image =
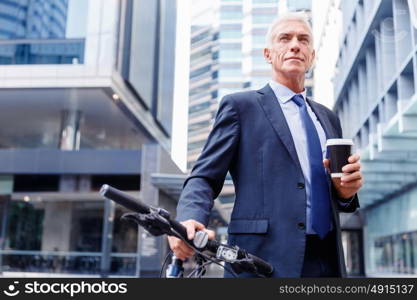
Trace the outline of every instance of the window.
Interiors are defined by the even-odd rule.
[[[241,38],[242,36],[242,34],[240,30],[222,30],[220,33],[220,38]]]
[[[225,59],[241,59],[242,55],[242,52],[236,49],[224,49],[220,51],[220,60]]]
[[[255,4],[278,4],[278,1],[280,0],[252,0],[252,3]]]
[[[221,11],[220,15],[220,19],[223,20],[227,20],[231,19],[235,20],[242,19],[243,17],[243,15],[241,11]]]
[[[220,70],[219,71],[219,77],[238,77],[242,76],[241,73],[241,69],[239,68],[234,68],[228,69],[224,68]]]
[[[272,14],[274,15],[254,15],[252,20],[253,24],[269,24],[273,22],[273,21],[276,17],[276,15]]]
[[[60,0],[47,0],[41,1],[30,0],[26,1],[1,1],[0,13],[0,64],[4,65],[17,64],[76,64],[84,62],[85,39],[87,26],[87,15],[88,1]],[[7,43],[1,42],[7,39]]]
[[[211,103],[207,101],[208,102],[204,102],[197,105],[190,106],[189,110],[189,114],[194,114],[192,113],[200,112],[206,110],[210,108]]]
[[[375,240],[374,245],[374,252],[375,254],[374,259],[377,272],[382,273],[412,274],[417,274],[417,232],[409,232],[405,233],[397,234],[389,236],[381,237]]]
[[[193,71],[190,74],[190,78],[194,78],[199,76],[205,73],[210,71],[211,70],[211,66],[209,65],[204,67],[203,67]]]
[[[204,31],[204,32],[196,36],[191,39],[191,43],[194,44],[210,36],[210,32],[208,31]]]

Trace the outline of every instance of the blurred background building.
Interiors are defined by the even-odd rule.
[[[169,156],[171,145],[175,55],[176,15],[176,0],[137,1],[133,0],[0,0],[0,168],[0,271],[5,276],[61,274],[116,276],[156,276],[166,250],[166,242],[161,238],[152,238],[141,232],[137,235],[137,228],[119,220],[124,210],[99,196],[98,191],[102,184],[107,183],[124,190],[150,204],[174,210],[176,203],[174,199],[160,191],[151,182],[151,174],[163,172],[174,174],[181,173]]]
[[[416,89],[417,85],[417,34],[416,1],[412,0],[361,0],[357,1],[340,1],[340,9],[343,15],[341,26],[338,55],[334,83],[334,110],[340,117],[345,136],[354,139],[356,148],[361,154],[365,185],[360,191],[361,215],[363,222],[363,247],[365,272],[367,276],[411,276],[417,274],[417,97]],[[360,239],[352,233],[346,242],[354,243]]]

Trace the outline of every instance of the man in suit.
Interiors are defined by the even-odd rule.
[[[201,154],[184,186],[177,209],[177,218],[187,229],[189,238],[193,238],[196,229],[209,231],[209,238],[214,238],[214,233],[206,229],[214,199],[220,194],[228,170],[231,175],[235,186],[236,198],[228,230],[230,245],[236,245],[274,265],[273,277],[342,277],[346,275],[338,212],[354,212],[359,206],[356,193],[362,185],[362,176],[360,171],[359,154],[349,156],[349,163],[343,167],[344,176],[340,179],[331,179],[327,172],[329,161],[325,159],[327,138],[342,138],[342,131],[338,117],[330,110],[306,97],[304,85],[305,75],[312,65],[315,54],[311,28],[305,16],[295,13],[284,15],[271,25],[267,38],[267,46],[264,50],[264,57],[272,67],[272,80],[261,90],[241,92],[225,96],[221,101],[213,128]],[[170,236],[169,243],[176,256],[184,260],[194,252],[178,239]],[[251,277],[249,273],[241,277]]]

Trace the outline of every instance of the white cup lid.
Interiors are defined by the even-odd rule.
[[[328,139],[326,142],[326,148],[327,146],[342,145],[348,145],[353,146],[354,144],[352,139]]]

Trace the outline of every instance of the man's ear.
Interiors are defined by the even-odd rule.
[[[308,68],[309,70],[315,65],[316,59],[315,51],[313,48],[311,62],[309,68]]]
[[[270,64],[272,63],[271,58],[271,49],[267,48],[264,48],[263,52],[265,60]]]

